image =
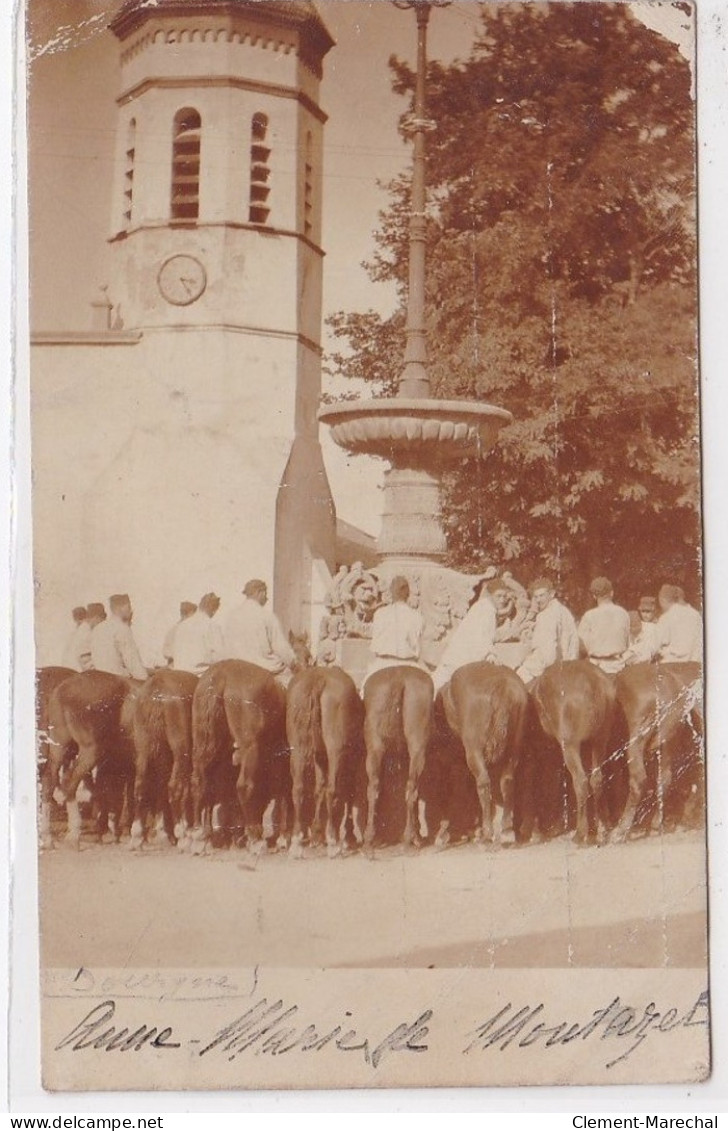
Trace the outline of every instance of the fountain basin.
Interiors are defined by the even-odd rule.
[[[319,412],[319,419],[330,427],[332,437],[339,446],[354,453],[381,457],[401,466],[403,460],[414,466],[431,467],[440,463],[482,454],[493,446],[501,427],[511,423],[513,418],[508,411],[489,404],[427,398],[421,399],[393,397],[388,398],[343,402],[325,406]]]

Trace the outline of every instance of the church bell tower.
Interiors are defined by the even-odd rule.
[[[314,562],[334,566],[335,516],[318,440],[322,274],[321,221],[324,114],[318,102],[323,59],[334,43],[313,4],[304,0],[127,0],[109,26],[121,45],[121,72],[110,241],[114,267],[110,288],[118,328],[142,333],[148,385],[139,392],[198,466],[200,492],[193,492],[187,522],[199,530],[191,545],[211,536],[221,544],[208,549],[207,575],[222,558],[242,584],[251,571],[273,581],[275,607],[288,627],[308,628]],[[233,529],[209,521],[217,505],[236,517]],[[217,446],[237,449],[239,458],[216,463]]]

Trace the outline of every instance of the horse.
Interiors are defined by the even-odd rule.
[[[133,746],[131,741],[133,700],[141,684],[103,671],[85,671],[62,681],[51,694],[48,706],[49,766],[49,790],[58,804],[66,805],[68,822],[67,841],[76,847],[80,846],[81,826],[76,793],[81,780],[95,770],[95,789],[98,812],[97,830],[100,837],[108,829],[115,841],[119,840],[123,815],[129,804],[129,794],[133,778]],[[74,743],[79,751],[67,776],[60,782],[60,770],[71,758]]]
[[[204,844],[211,840],[213,807],[218,803],[227,808],[231,792],[235,792],[250,850],[257,852],[263,849],[262,829],[263,814],[271,797],[287,798],[290,793],[290,776],[285,728],[285,692],[269,671],[245,661],[232,659],[213,664],[199,679],[192,701],[194,823],[201,828],[201,837]]]
[[[286,730],[290,754],[294,819],[290,851],[293,856],[301,856],[305,825],[304,810],[306,776],[312,769],[315,775],[315,803],[311,834],[311,845],[320,843],[323,831],[323,812],[326,808],[325,839],[329,856],[338,855],[352,837],[352,814],[358,766],[363,754],[362,729],[363,706],[352,678],[339,667],[307,667],[297,673],[286,690]],[[339,839],[346,818],[346,835]]]
[[[36,670],[36,726],[38,771],[40,794],[40,807],[39,830],[41,847],[50,847],[52,843],[50,817],[52,794],[50,764],[48,720],[48,712],[50,697],[57,686],[77,674],[75,669],[59,666],[51,666]],[[69,749],[69,757],[75,756],[76,748]]]
[[[580,845],[602,837],[604,828],[609,822],[604,785],[604,773],[609,753],[609,741],[614,719],[616,688],[612,679],[589,661],[575,660],[552,664],[536,679],[529,690],[539,724],[547,736],[557,741],[574,787],[577,813],[575,839]]]
[[[699,718],[700,737],[698,747],[702,746],[702,718],[695,700],[694,683],[700,676],[699,664],[663,664],[646,662],[624,668],[616,677],[617,700],[623,714],[628,737],[626,746],[629,775],[629,792],[620,821],[612,835],[614,842],[625,841],[648,809],[656,808],[660,818],[664,815],[665,803],[671,788],[695,759],[689,755],[686,761],[682,754],[686,722]],[[648,772],[651,763],[656,763],[656,778],[651,781]]]
[[[364,688],[364,731],[366,759],[368,815],[364,838],[365,849],[371,853],[374,842],[382,766],[386,756],[407,754],[408,772],[405,795],[406,821],[403,839],[405,846],[419,845],[418,822],[419,781],[423,772],[433,724],[433,683],[427,672],[412,665],[398,665],[374,671],[366,680]]]
[[[135,751],[134,816],[131,832],[131,848],[138,848],[147,840],[148,815],[161,813],[167,838],[173,846],[191,822],[192,732],[192,700],[199,676],[189,672],[171,669],[160,669],[153,674],[143,686],[135,700],[133,718],[133,731]]]
[[[521,755],[528,704],[528,693],[522,680],[510,668],[485,662],[466,664],[457,670],[439,696],[448,726],[461,742],[468,767],[476,785],[480,808],[480,817],[475,838],[487,844],[494,841],[493,809],[497,805],[501,812],[498,840],[514,840],[514,777]],[[441,822],[435,843],[441,846],[448,842],[449,813]]]

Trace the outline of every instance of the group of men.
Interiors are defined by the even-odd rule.
[[[584,614],[578,625],[568,608],[557,598],[554,584],[544,576],[531,585],[532,610],[525,642],[526,652],[516,672],[528,685],[553,663],[585,657],[611,675],[628,664],[653,660],[672,662],[702,660],[703,631],[701,614],[687,603],[680,586],[663,585],[657,598],[643,597],[634,615],[614,602],[612,585],[606,577],[595,578],[589,589],[595,606]],[[256,578],[245,584],[242,603],[230,612],[222,624],[217,615],[221,600],[213,593],[204,594],[198,605],[182,602],[179,622],[168,632],[163,648],[165,660],[172,668],[200,674],[217,661],[236,658],[262,666],[286,684],[296,665],[296,656],[276,616],[266,607],[268,595],[266,583]],[[131,628],[133,613],[128,595],[116,594],[109,599],[109,616],[101,603],[72,610],[75,626],[64,661],[75,670],[99,670],[137,680],[145,680],[149,672],[143,664]],[[457,668],[476,661],[498,662],[496,647],[497,630],[511,603],[512,593],[504,579],[495,578],[483,582],[476,600],[452,633],[432,677],[436,692],[446,685]],[[426,669],[421,658],[424,623],[420,612],[409,605],[410,589],[407,579],[398,575],[390,584],[390,602],[377,610],[372,621],[371,651],[372,659],[365,678],[390,665],[412,664]]]
[[[663,585],[657,599],[647,596],[640,601],[637,620],[614,601],[612,584],[605,576],[594,579],[589,590],[596,605],[585,613],[578,625],[568,608],[558,600],[553,582],[542,576],[531,585],[532,619],[525,643],[526,653],[516,672],[528,686],[554,662],[586,658],[609,674],[615,674],[628,664],[654,660],[666,662],[698,661],[702,659],[703,630],[701,614],[687,603],[680,586]],[[497,578],[484,582],[474,603],[451,635],[432,675],[435,693],[445,686],[457,669],[469,663],[483,661],[497,663],[496,636],[500,618],[506,614],[512,595],[504,580]],[[409,586],[404,577],[396,577],[390,585],[391,603],[378,610],[373,619],[371,649],[374,656],[366,677],[391,664],[413,664],[421,667],[421,648],[424,625],[420,613],[408,606]]]
[[[223,626],[216,616],[221,602],[215,593],[206,593],[197,605],[184,601],[180,607],[180,619],[166,635],[163,646],[165,661],[170,667],[200,675],[213,663],[226,659],[242,659],[262,667],[284,680],[296,663],[295,655],[276,616],[266,608],[268,594],[265,582],[254,578],[244,586],[242,603],[231,611]],[[143,664],[132,631],[133,610],[128,595],[117,594],[110,597],[108,618],[103,605],[98,603],[72,610],[75,627],[66,649],[65,664],[77,671],[98,670],[136,680],[145,680],[151,672]]]

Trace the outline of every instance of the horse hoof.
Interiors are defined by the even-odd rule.
[[[140,851],[143,846],[143,837],[139,834],[132,834],[128,843],[128,847],[129,851]]]
[[[200,856],[206,854],[208,850],[208,842],[201,838],[199,839],[194,839],[191,843],[191,855]]]
[[[80,834],[71,833],[67,833],[63,839],[62,843],[64,847],[80,852],[81,840]]]
[[[365,843],[363,849],[365,857],[369,860],[374,862],[375,854],[374,847],[372,843]]]
[[[288,849],[288,853],[290,858],[299,860],[304,858],[304,849],[303,844],[299,841],[293,841]]]
[[[261,839],[249,843],[248,849],[250,854],[256,858],[260,857],[268,853],[268,847],[266,841]]]
[[[328,844],[327,847],[327,857],[330,859],[334,859],[342,854],[342,849],[340,845],[336,844]]]

